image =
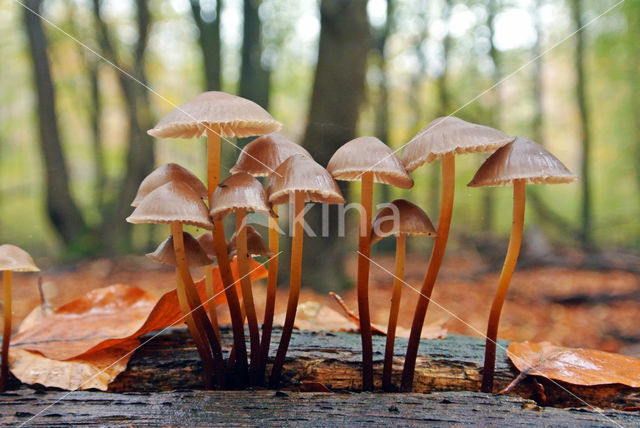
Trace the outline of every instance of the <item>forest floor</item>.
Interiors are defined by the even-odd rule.
[[[551,341],[565,346],[595,348],[640,357],[640,275],[622,271],[599,271],[579,270],[560,267],[536,267],[516,270],[502,315],[499,336],[509,340]],[[447,253],[425,323],[442,325],[448,332],[474,336],[483,335],[499,272],[487,272],[486,266],[476,253]],[[174,287],[174,274],[170,269],[159,268],[142,258],[121,258],[86,262],[44,273],[42,288],[46,299],[54,308],[95,288],[120,283],[138,286],[158,296]],[[384,269],[372,264],[370,296],[373,322],[386,325],[390,298],[394,263],[393,255],[377,255],[373,257]],[[412,287],[404,286],[399,321],[400,326],[409,327],[425,266],[424,256],[408,255],[404,280]],[[14,330],[19,324],[21,319],[40,303],[40,296],[35,275],[14,275]],[[303,284],[300,302],[318,301],[340,312],[337,303],[328,295],[315,292]],[[265,280],[254,285],[254,299],[261,313],[265,300]],[[284,312],[286,307],[286,284],[282,284],[278,292],[276,314]],[[356,311],[356,292],[352,289],[340,293],[349,307]],[[355,273],[355,256],[347,259],[347,270]],[[220,312],[224,324],[226,315]]]

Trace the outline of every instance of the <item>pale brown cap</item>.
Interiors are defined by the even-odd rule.
[[[433,161],[447,153],[462,154],[476,152],[492,152],[515,139],[502,132],[490,127],[468,122],[453,116],[436,118],[409,141],[402,156],[402,163],[410,173],[425,163]]]
[[[208,128],[216,130],[219,126],[221,137],[246,137],[265,134],[278,131],[281,127],[280,122],[276,121],[269,113],[257,104],[247,99],[219,91],[211,91],[203,93],[174,109],[160,120],[154,128],[147,132],[151,135],[158,138],[194,138],[202,136]]]
[[[300,154],[312,158],[308,151],[298,144],[277,133],[272,133],[258,138],[252,141],[245,146],[241,152],[236,163],[230,170],[231,173],[245,172],[257,177],[271,175],[276,168],[289,157],[296,154]]]
[[[232,212],[243,210],[254,212],[261,212],[272,216],[273,212],[267,198],[267,192],[259,181],[252,176],[246,173],[238,173],[230,176],[218,185],[211,197],[210,210],[210,214],[214,220],[221,219]]]
[[[126,220],[133,224],[144,223],[169,224],[173,222],[178,222],[211,230],[213,225],[209,217],[207,207],[198,194],[189,186],[182,182],[169,182],[157,188],[147,195],[135,209],[131,215]]]
[[[212,260],[207,255],[196,239],[190,234],[186,232],[183,232],[183,237],[185,250],[188,266],[192,268],[211,264]],[[169,236],[166,240],[161,243],[154,252],[146,254],[146,256],[157,263],[173,266],[177,266],[173,242],[173,236]]]
[[[273,204],[284,204],[290,202],[290,195],[296,192],[305,192],[305,203],[310,201],[328,204],[344,204],[345,202],[337,183],[333,177],[320,165],[313,160],[303,155],[295,155],[290,157],[281,164],[271,176],[268,187],[269,201]]]
[[[419,235],[433,237],[437,236],[437,232],[428,216],[421,208],[406,200],[402,199],[397,199],[384,206],[377,214],[373,220],[371,233],[372,243],[378,241],[387,236],[392,235],[404,234],[409,235]]]
[[[269,258],[273,256],[273,254],[270,250],[267,243],[259,233],[252,226],[246,225],[247,237],[247,249],[250,256],[260,256]],[[231,238],[228,245],[228,253],[230,258],[234,257],[237,253],[236,238],[236,233],[234,233]]]
[[[183,182],[188,185],[204,200],[208,198],[207,190],[204,184],[193,174],[185,168],[175,163],[167,163],[154,170],[141,182],[134,200],[130,206],[137,207],[145,196],[160,186],[168,182],[173,181]]]
[[[213,236],[211,232],[206,232],[201,234],[196,238],[201,247],[210,258],[213,259],[216,255],[215,251],[215,247],[213,239]]]
[[[389,184],[406,189],[413,187],[413,181],[400,161],[390,148],[376,137],[364,136],[353,139],[341,146],[334,154],[327,165],[327,169],[335,179],[349,181],[360,181],[364,172],[373,172],[374,182]]]
[[[514,142],[499,149],[488,158],[480,167],[468,186],[473,187],[510,185],[516,180],[523,180],[528,184],[559,183],[567,183],[575,181],[578,177],[569,171],[564,164],[539,144],[526,138],[517,137]]]
[[[36,265],[31,256],[24,250],[12,244],[5,244],[0,246],[0,271],[32,272],[41,270]]]

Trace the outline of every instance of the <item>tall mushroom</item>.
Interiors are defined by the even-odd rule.
[[[269,177],[277,167],[289,157],[296,154],[312,157],[303,147],[278,133],[272,133],[253,140],[244,147],[235,164],[231,169],[230,173],[245,172],[257,177],[265,176]],[[274,313],[277,283],[279,256],[278,258],[279,248],[278,223],[276,217],[269,217],[269,249],[274,256],[270,259],[268,269],[267,292],[260,347],[259,373],[264,373],[270,347]],[[273,206],[273,211],[277,216],[277,206]]]
[[[9,347],[11,338],[12,324],[12,272],[34,272],[39,271],[32,258],[26,251],[14,245],[8,244],[0,245],[0,269],[3,273],[3,291],[4,297],[3,301],[4,319],[4,323],[2,347],[2,359],[0,371],[0,392],[4,392],[7,387],[9,367]]]
[[[203,93],[176,108],[162,118],[154,128],[147,132],[156,138],[198,138],[206,134],[207,138],[207,183],[209,200],[220,181],[221,138],[246,137],[277,132],[282,126],[268,112],[252,101],[233,95],[216,91]],[[213,234],[216,254],[232,322],[234,345],[237,350],[236,369],[238,376],[245,377],[247,370],[247,359],[243,324],[238,297],[235,288],[231,285],[235,282],[229,264],[222,220],[214,221]]]
[[[155,189],[142,199],[127,221],[134,224],[143,223],[169,224],[173,238],[173,244],[176,260],[177,293],[186,322],[203,362],[204,378],[207,387],[211,387],[212,376],[216,376],[216,383],[221,386],[224,382],[224,366],[220,344],[206,315],[189,271],[183,236],[183,224],[191,225],[210,230],[213,226],[209,217],[207,207],[196,192],[188,185],[179,181],[171,181]]]
[[[140,184],[136,195],[130,206],[137,207],[144,198],[151,192],[162,185],[172,181],[179,181],[185,183],[195,191],[203,200],[207,200],[207,189],[199,178],[185,168],[175,163],[167,163],[157,168],[148,175]]]
[[[406,235],[415,235],[433,237],[437,235],[435,228],[426,213],[419,207],[404,199],[398,199],[391,202],[379,211],[372,223],[371,238],[372,244],[390,235],[396,235],[396,261],[390,310],[387,331],[382,382],[384,391],[390,391],[394,388],[391,381],[396,327],[401,297],[404,273],[406,239]]]
[[[247,248],[247,227],[246,216],[247,212],[260,212],[273,216],[267,197],[267,192],[257,179],[246,173],[237,173],[230,176],[219,185],[212,195],[210,205],[210,214],[214,221],[220,221],[228,214],[235,213],[236,226],[235,231],[238,256],[238,271],[242,290],[244,306],[250,333],[251,355],[250,373],[252,381],[256,382],[260,350],[260,338],[258,325],[251,286],[250,269],[250,258]]]
[[[277,388],[291,337],[299,299],[301,275],[304,219],[304,204],[309,201],[330,204],[343,204],[345,201],[336,182],[324,168],[308,157],[303,155],[295,155],[290,157],[281,164],[272,175],[268,187],[269,201],[274,205],[286,203],[293,203],[293,235],[292,239],[290,285],[285,320],[269,383],[272,388]]]
[[[363,390],[373,390],[373,354],[368,295],[368,280],[370,265],[370,229],[372,214],[373,183],[377,182],[396,186],[405,189],[413,187],[413,181],[399,160],[387,145],[375,137],[365,136],[351,140],[339,148],[333,155],[328,164],[327,169],[335,179],[349,181],[361,181],[361,203],[358,257],[357,285],[358,307],[362,344],[363,372]]]
[[[422,329],[430,298],[446,249],[453,207],[455,180],[455,154],[478,152],[490,152],[512,141],[513,138],[498,130],[485,126],[467,122],[452,116],[436,118],[415,136],[407,145],[402,157],[402,162],[410,173],[422,165],[440,158],[442,159],[442,186],[440,212],[438,220],[437,234],[416,306],[406,353],[401,385],[401,390],[406,392],[412,389],[415,365]]]
[[[510,241],[494,299],[491,308],[486,335],[485,356],[482,385],[482,392],[492,392],[495,364],[495,358],[497,334],[501,311],[506,295],[517,261],[521,244],[524,224],[525,200],[525,184],[566,183],[575,181],[578,177],[572,173],[554,156],[537,143],[519,136],[515,141],[499,149],[484,162],[468,185],[472,187],[513,185],[514,190],[513,203],[513,217]]]

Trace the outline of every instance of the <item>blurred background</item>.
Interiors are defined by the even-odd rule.
[[[0,98],[0,243],[11,242],[30,251],[42,266],[50,267],[144,252],[156,246],[168,232],[163,227],[131,226],[124,221],[138,184],[154,167],[175,161],[205,178],[205,141],[156,140],[145,134],[164,114],[205,90],[222,90],[255,100],[284,124],[283,134],[304,145],[324,166],[335,150],[354,136],[374,135],[398,149],[435,117],[451,114],[539,141],[582,178],[571,185],[529,186],[525,242],[519,268],[545,267],[531,285],[567,291],[559,299],[614,291],[635,304],[624,314],[637,315],[640,232],[640,1],[548,0],[80,0],[5,0],[0,7]],[[469,155],[457,157],[457,190],[449,255],[442,276],[461,274],[470,286],[483,274],[488,297],[493,292],[494,272],[503,259],[511,220],[511,189],[470,189],[465,186],[486,156]],[[352,281],[356,230],[345,239],[305,239],[305,285],[320,292],[343,289]],[[437,161],[414,172],[415,187],[408,191],[376,185],[377,203],[404,196],[423,207],[436,223],[439,206],[439,166]],[[407,273],[419,284],[431,242],[410,240],[414,260]],[[392,267],[393,239],[375,247],[381,261]],[[224,171],[232,167],[239,149],[223,142]],[[351,201],[358,198],[358,187],[345,188]],[[610,274],[624,277],[610,290]],[[485,323],[485,303],[476,325]],[[566,278],[564,290],[552,277]],[[594,319],[593,312],[586,312],[584,323]],[[594,346],[606,347],[600,335]],[[550,330],[546,323],[534,331]],[[640,332],[630,334],[639,342]]]

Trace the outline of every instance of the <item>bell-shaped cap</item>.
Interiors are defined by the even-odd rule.
[[[219,133],[223,137],[246,137],[276,132],[281,128],[281,124],[277,121],[265,110],[257,104],[247,99],[219,91],[211,91],[203,93],[174,109],[160,120],[154,128],[147,132],[151,135],[158,138],[194,138],[202,136],[208,128]]]
[[[274,255],[270,250],[267,243],[259,233],[252,226],[248,225],[246,226],[247,238],[247,249],[250,256],[260,256],[270,258]],[[228,245],[228,251],[229,259],[237,255],[236,233],[235,232],[231,238]]]
[[[410,173],[425,163],[431,162],[448,153],[460,154],[476,152],[492,152],[515,139],[502,132],[490,127],[468,122],[453,116],[436,118],[409,141],[402,156],[402,163]]]
[[[290,157],[281,164],[271,176],[268,188],[269,200],[272,204],[284,204],[293,201],[293,193],[298,192],[305,192],[305,203],[310,201],[328,204],[344,204],[345,202],[337,183],[333,177],[320,165],[313,160],[303,155],[295,155]]]
[[[32,272],[41,270],[36,265],[31,256],[24,250],[12,244],[0,245],[0,271]]]
[[[196,237],[197,240],[201,247],[210,258],[213,259],[216,257],[215,247],[213,239],[213,236],[211,232],[205,232]]]
[[[252,212],[261,212],[269,215],[273,215],[270,205],[267,198],[267,192],[259,181],[252,176],[246,173],[238,173],[230,176],[221,183],[218,186],[212,194],[210,206],[210,214],[214,220],[218,220],[233,212],[240,210],[244,210]]]
[[[288,139],[281,134],[273,133],[258,138],[252,141],[245,146],[241,152],[236,163],[230,170],[231,173],[245,172],[255,177],[271,175],[277,167],[289,157],[296,154],[300,154],[312,158],[308,151],[301,146]]]
[[[186,232],[183,232],[183,237],[185,250],[188,266],[192,268],[212,264],[212,259],[207,256],[207,255],[196,239],[190,234]],[[146,254],[147,257],[156,262],[161,264],[173,266],[177,265],[175,254],[173,236],[169,236],[166,240],[161,243],[154,252]]]
[[[207,229],[212,229],[213,225],[209,217],[207,207],[198,194],[189,186],[182,182],[169,182],[157,188],[147,195],[133,212],[126,220],[133,224],[144,223],[167,224],[177,222]]]
[[[437,232],[427,214],[421,208],[406,200],[402,199],[397,199],[384,206],[377,214],[373,220],[371,234],[372,243],[390,235],[397,235],[401,234],[410,235],[419,235],[431,237],[437,236]]]
[[[388,146],[378,139],[370,136],[364,136],[353,139],[341,146],[334,154],[327,165],[327,169],[335,179],[347,181],[360,181],[364,172],[373,172],[374,182],[393,185],[400,188],[407,189],[413,187],[413,181],[400,161]]]
[[[204,184],[193,174],[185,168],[175,163],[167,163],[154,170],[141,182],[134,200],[130,206],[137,207],[145,196],[157,188],[166,183],[172,181],[176,181],[183,182],[188,185],[204,200],[208,198],[207,190]]]
[[[480,167],[468,186],[473,187],[510,185],[516,180],[523,180],[528,184],[559,183],[567,183],[575,181],[578,177],[569,171],[563,163],[539,144],[526,138],[518,137],[515,141],[499,149],[488,158]]]

